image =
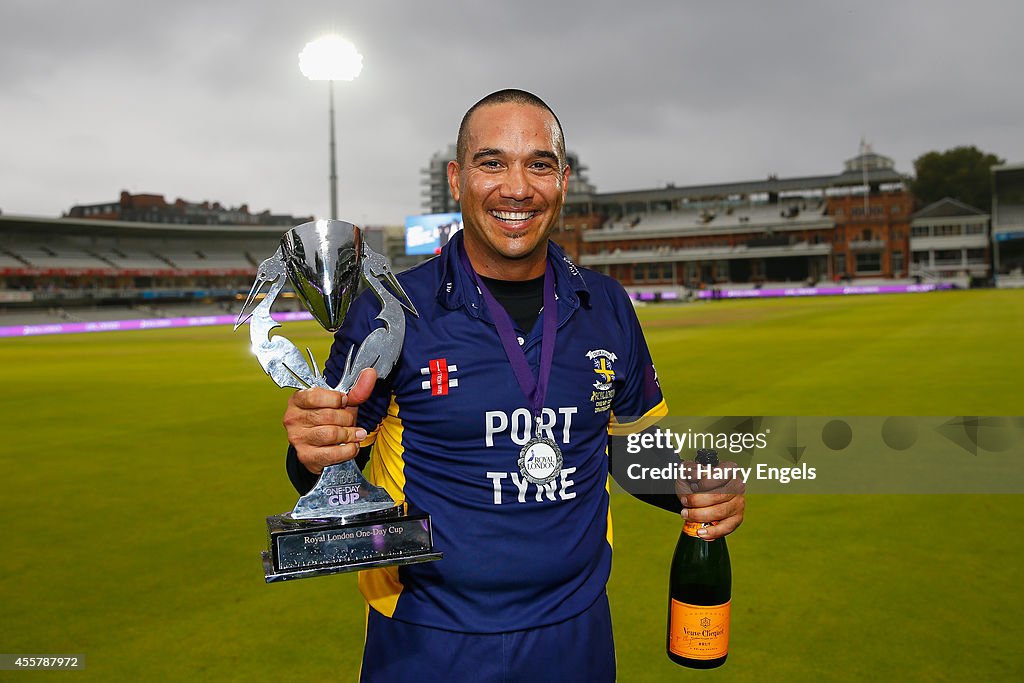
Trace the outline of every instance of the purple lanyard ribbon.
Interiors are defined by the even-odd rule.
[[[557,332],[556,325],[557,310],[555,296],[554,272],[550,260],[546,261],[544,284],[542,320],[541,359],[538,378],[534,379],[533,373],[522,347],[518,343],[513,323],[507,311],[494,297],[473,268],[464,247],[460,245],[459,256],[462,264],[480,291],[496,328],[501,343],[522,391],[526,397],[539,429],[541,412],[544,404],[553,363],[554,343]]]

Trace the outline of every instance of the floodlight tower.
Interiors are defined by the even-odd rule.
[[[336,35],[327,35],[307,43],[299,55],[299,66],[302,73],[310,80],[324,80],[328,81],[329,101],[329,134],[330,168],[329,180],[330,192],[330,218],[338,219],[336,160],[335,122],[333,84],[335,80],[352,81],[361,73],[363,58],[352,43]]]

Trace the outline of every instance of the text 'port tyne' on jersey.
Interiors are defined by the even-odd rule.
[[[515,409],[510,415],[503,411],[486,411],[485,416],[485,447],[494,448],[496,438],[507,438],[517,445],[523,446],[535,436],[542,436],[566,444],[570,444],[572,419],[577,410],[576,406],[554,408],[544,407],[537,421],[527,408]],[[570,500],[577,494],[569,489],[575,484],[570,477],[576,470],[575,466],[563,469],[555,479],[546,484],[537,485],[520,476],[519,472],[488,472],[484,475],[492,481],[494,494],[493,503],[497,506],[509,501],[502,491],[503,483],[507,480],[515,486],[517,494],[513,500],[519,503]]]

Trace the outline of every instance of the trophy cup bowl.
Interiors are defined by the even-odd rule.
[[[398,359],[405,334],[405,311],[417,312],[393,275],[385,259],[364,244],[360,228],[344,221],[318,220],[292,228],[283,237],[276,253],[260,265],[255,282],[235,324],[236,328],[248,321],[253,352],[266,372],[281,387],[307,388],[315,386],[349,392],[362,369],[373,367],[384,378]],[[384,489],[368,482],[353,460],[325,468],[314,488],[301,496],[291,512],[267,517],[268,550],[262,553],[265,579],[268,583],[357,570],[441,559],[442,554],[434,551],[429,515],[406,515],[404,503],[396,503]],[[330,387],[323,378],[310,352],[308,364],[301,351],[285,337],[269,333],[279,325],[271,315],[272,304],[287,282],[320,325],[332,333],[340,328],[363,278],[381,301],[382,311],[377,317],[385,323],[349,353],[341,380],[336,387]],[[260,303],[253,306],[266,284],[271,286]]]
[[[281,246],[286,273],[297,296],[321,326],[332,333],[339,329],[357,290],[361,275],[364,248],[361,231],[357,226],[342,221],[322,220],[304,224],[290,230],[282,237]]]

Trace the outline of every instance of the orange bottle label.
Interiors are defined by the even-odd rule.
[[[688,604],[672,599],[670,608],[669,649],[673,654],[691,659],[704,660],[716,659],[725,656],[728,651],[731,601],[718,606],[702,606]]]

